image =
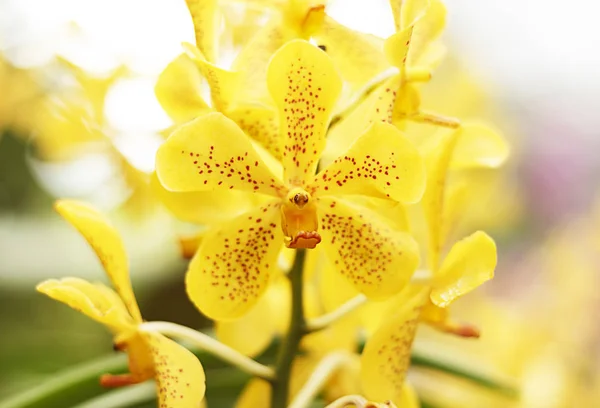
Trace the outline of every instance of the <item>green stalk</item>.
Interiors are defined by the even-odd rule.
[[[492,373],[481,368],[476,368],[458,364],[458,363],[449,359],[444,360],[438,356],[432,356],[425,352],[413,349],[411,353],[411,366],[431,369],[445,373],[449,375],[464,379],[512,398],[517,398],[519,394],[518,388],[513,384],[511,384],[509,379],[503,378],[498,374]]]
[[[73,401],[81,401],[108,391],[99,385],[99,376],[104,373],[114,373],[126,370],[127,360],[125,355],[111,355],[82,364],[69,369],[35,386],[24,392],[0,402],[0,408],[37,408],[57,406],[70,406]]]
[[[303,271],[305,259],[305,250],[299,248],[296,252],[295,261],[289,274],[289,278],[291,282],[292,298],[291,316],[289,329],[280,350],[275,369],[275,378],[272,382],[271,408],[285,408],[288,402],[290,381],[292,365],[294,359],[298,353],[300,341],[306,332],[305,327],[306,322],[303,307]]]

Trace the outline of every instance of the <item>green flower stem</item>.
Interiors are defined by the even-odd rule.
[[[275,377],[273,369],[257,362],[206,334],[184,326],[168,322],[147,322],[140,325],[139,330],[151,332],[156,332],[181,340],[186,340],[199,349],[207,352],[233,365],[250,374],[264,379],[271,380]]]
[[[128,371],[126,354],[112,354],[66,369],[50,378],[45,378],[34,386],[4,400],[0,401],[0,408],[28,408],[69,407],[98,396],[119,391],[103,388],[99,382],[99,377],[106,373],[123,373]],[[237,387],[236,392],[251,377],[247,374],[242,372],[235,368],[223,367],[222,361],[213,355],[199,350],[191,344],[188,348],[202,361],[207,377],[207,393],[211,390],[226,388],[226,386]],[[275,348],[271,346],[265,353],[265,360],[270,361]],[[154,389],[148,396],[149,401],[157,396]],[[232,392],[230,387],[228,393]]]
[[[348,362],[351,356],[347,353],[341,352],[335,352],[328,355],[322,359],[314,370],[311,375],[287,408],[307,408],[323,387],[335,372],[344,362]]]
[[[25,407],[32,408],[58,406],[69,406],[69,401],[76,400],[80,401],[107,391],[100,386],[98,378],[101,374],[126,370],[127,360],[125,355],[121,354],[102,358],[70,368],[19,394],[0,402],[0,408],[18,408]]]
[[[276,364],[275,375],[275,379],[272,383],[271,408],[286,408],[289,396],[289,389],[292,364],[294,359],[298,353],[300,342],[305,333],[305,319],[303,307],[303,271],[305,260],[305,250],[300,249],[296,251],[294,263],[288,276],[291,282],[292,298],[291,316],[289,330],[280,349],[279,355]]]
[[[136,404],[151,401],[156,399],[156,384],[150,381],[139,384],[117,389],[107,393],[100,395],[74,407],[75,408],[126,408]]]
[[[470,367],[451,360],[442,358],[431,353],[413,348],[411,355],[411,366],[431,369],[443,372],[456,377],[462,378],[484,387],[500,393],[512,398],[517,398],[519,394],[518,388],[508,379],[503,377],[499,374],[492,373],[481,368]]]
[[[338,308],[331,312],[307,321],[306,326],[306,330],[310,332],[321,330],[342,318],[362,305],[367,301],[367,296],[360,294],[349,300]]]

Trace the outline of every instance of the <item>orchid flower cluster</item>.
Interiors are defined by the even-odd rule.
[[[471,170],[499,167],[508,156],[508,147],[497,131],[482,122],[468,122],[422,108],[420,88],[426,86],[446,51],[439,38],[445,23],[446,10],[440,0],[389,0],[396,32],[385,40],[346,28],[328,15],[325,3],[305,0],[243,2],[253,12],[240,24],[223,19],[221,5],[215,0],[186,0],[194,27],[196,44],[183,43],[183,51],[160,75],[155,90],[159,101],[174,123],[156,154],[156,169],[150,180],[154,194],[179,219],[204,226],[196,236],[181,241],[190,260],[185,281],[188,296],[200,312],[215,321],[215,337],[171,322],[144,322],[133,293],[123,241],[108,219],[87,203],[59,199],[54,208],[83,235],[97,255],[114,287],[72,278],[43,281],[36,289],[102,323],[113,332],[115,348],[128,353],[129,373],[103,376],[100,383],[113,388],[156,379],[159,407],[199,407],[211,380],[194,351],[209,352],[253,376],[238,398],[238,407],[306,407],[319,395],[332,407],[419,407],[418,395],[407,379],[413,342],[419,325],[426,324],[451,335],[479,337],[477,327],[453,320],[449,305],[493,277],[497,259],[495,241],[481,230],[453,241],[454,226],[463,214],[462,198]],[[228,69],[218,65],[223,23],[231,45],[241,51]],[[263,364],[254,359],[273,343],[280,348],[274,365]],[[206,100],[205,84],[210,89],[210,101]]]

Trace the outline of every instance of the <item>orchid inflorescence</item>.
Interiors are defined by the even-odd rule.
[[[184,52],[167,66],[155,87],[157,98],[174,123],[157,153],[151,189],[176,217],[206,226],[184,251],[192,256],[185,279],[188,296],[201,313],[214,320],[216,337],[168,322],[144,322],[133,293],[123,241],[108,219],[87,203],[59,199],[54,208],[81,233],[95,251],[114,288],[76,278],[44,281],[36,289],[106,325],[113,332],[115,348],[128,354],[129,374],[103,375],[100,383],[111,388],[156,379],[159,407],[199,407],[211,380],[196,356],[183,345],[211,353],[254,376],[238,398],[238,406],[307,407],[318,394],[332,407],[419,406],[417,394],[406,377],[410,367],[412,343],[422,322],[447,333],[465,337],[479,337],[478,328],[454,320],[449,310],[451,303],[493,277],[496,261],[496,247],[492,238],[480,230],[451,243],[461,211],[461,189],[470,182],[468,170],[499,167],[509,154],[503,138],[490,126],[438,114],[421,107],[421,88],[427,83],[446,52],[438,38],[444,28],[446,11],[440,0],[390,0],[396,32],[385,40],[349,29],[328,16],[326,4],[304,0],[239,2],[269,18],[262,27],[251,18],[238,26],[225,19],[225,32],[233,32],[234,47],[242,48],[229,69],[218,66],[222,10],[216,0],[186,0],[194,24],[196,44],[183,43]],[[253,360],[277,339],[281,339],[274,367]],[[205,101],[202,85],[205,80],[210,90],[210,102]]]

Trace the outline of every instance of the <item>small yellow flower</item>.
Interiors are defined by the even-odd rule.
[[[413,203],[420,199],[425,184],[423,162],[416,149],[392,125],[376,123],[368,129],[345,154],[315,176],[331,112],[341,88],[341,82],[329,58],[324,52],[304,41],[295,40],[282,47],[272,59],[268,73],[269,88],[279,110],[283,147],[283,180],[270,171],[239,127],[220,114],[209,114],[180,127],[159,149],[156,162],[158,178],[166,188],[174,191],[239,190],[259,193],[272,197],[264,205],[233,220],[207,234],[199,251],[190,265],[186,283],[190,296],[202,312],[215,319],[231,319],[244,314],[264,292],[282,242],[292,248],[313,248],[322,241],[329,257],[344,275],[367,296],[382,298],[396,293],[406,284],[418,262],[418,250],[411,235],[389,229],[368,211],[340,197],[356,194]]]
[[[55,209],[80,232],[94,250],[114,286],[114,290],[102,284],[94,284],[78,278],[51,279],[40,283],[37,287],[38,291],[75,309],[106,326],[114,335],[115,347],[128,353],[130,373],[119,375],[105,374],[101,379],[102,385],[110,387],[134,384],[153,378],[157,381],[157,390],[161,406],[198,407],[204,396],[205,386],[204,370],[195,356],[186,349],[161,334],[139,329],[142,318],[131,287],[128,270],[128,263],[121,237],[104,216],[84,203],[68,200],[61,200],[56,203]]]
[[[388,64],[396,69],[397,73],[384,81],[332,129],[326,155],[330,157],[345,149],[372,123],[380,121],[395,124],[399,129],[404,129],[406,120],[455,128],[461,123],[457,120],[426,112],[421,110],[420,91],[417,82],[430,80],[432,70],[442,55],[435,51],[436,61],[428,57],[432,45],[443,29],[445,22],[445,8],[440,1],[407,0],[400,2],[391,0],[390,3],[394,12],[397,32],[385,41],[384,49]]]
[[[508,154],[507,146],[501,138],[486,128],[475,125],[465,125],[454,131],[444,133],[436,146],[425,153],[428,172],[427,188],[421,204],[423,208],[428,232],[427,250],[428,258],[428,266],[433,276],[432,281],[431,303],[424,308],[423,319],[444,330],[465,336],[478,336],[477,330],[468,326],[461,326],[450,322],[446,308],[455,299],[467,293],[493,277],[497,259],[495,242],[480,230],[455,244],[440,265],[440,259],[446,238],[447,225],[455,220],[448,220],[445,206],[447,177],[450,168],[497,167],[504,162]]]

